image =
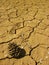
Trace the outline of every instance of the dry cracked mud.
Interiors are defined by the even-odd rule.
[[[49,0],[0,0],[0,65],[49,65]]]

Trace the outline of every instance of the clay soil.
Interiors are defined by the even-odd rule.
[[[0,65],[49,65],[49,0],[0,0]],[[12,43],[18,45],[21,49],[25,50],[25,55],[22,57],[18,59],[18,58],[11,57],[10,53],[12,53],[11,51],[9,54],[9,47],[8,49],[9,44],[10,44]],[[24,54],[23,52],[22,54]]]

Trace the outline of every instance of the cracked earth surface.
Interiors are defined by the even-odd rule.
[[[49,65],[49,0],[0,0],[0,65]],[[20,48],[22,48],[26,51],[26,55],[22,58],[18,59],[16,58],[12,58],[9,53],[9,49],[8,48],[9,44],[12,44],[10,43],[15,43],[16,45],[20,45]]]

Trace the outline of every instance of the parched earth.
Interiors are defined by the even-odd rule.
[[[0,0],[0,65],[49,65],[49,0]],[[18,56],[20,54],[20,56],[24,54],[24,56],[20,58],[19,56],[19,58],[15,58],[17,51],[20,52],[19,51],[21,52],[21,54],[19,53],[18,52]],[[17,49],[19,49],[20,48],[21,50],[18,51]],[[15,48],[16,46],[16,51],[15,52]]]

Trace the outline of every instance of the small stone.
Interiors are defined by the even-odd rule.
[[[49,55],[49,52],[48,53]]]
[[[23,45],[21,48],[23,49]]]
[[[47,59],[48,57],[49,56],[44,57]]]
[[[6,53],[4,57],[7,57],[8,55]]]

